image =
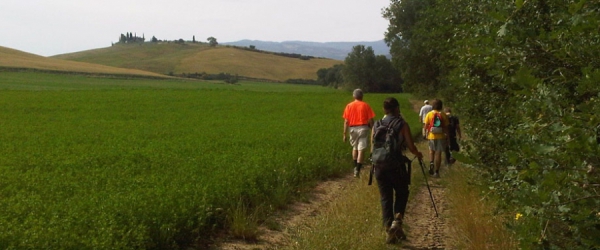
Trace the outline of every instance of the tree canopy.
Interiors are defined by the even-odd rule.
[[[216,38],[211,36],[212,37],[208,37],[207,40],[208,41],[210,46],[214,46],[213,47],[218,45],[217,39]]]
[[[405,88],[424,98],[442,97],[454,107],[453,111],[461,116],[461,126],[465,126],[470,138],[460,159],[472,166],[489,180],[490,189],[505,200],[498,208],[508,213],[520,213],[524,215],[518,222],[511,222],[509,226],[516,231],[524,249],[594,249],[600,247],[600,148],[596,140],[596,128],[600,122],[600,21],[600,2],[581,0],[483,0],[479,1],[467,0],[394,0],[384,11],[384,17],[390,21],[385,40],[390,46],[394,64],[402,73]]]
[[[398,71],[393,66],[389,59],[382,55],[376,56],[371,46],[367,47],[363,45],[356,45],[346,58],[343,65],[336,65],[333,67],[325,69],[321,69],[317,72],[318,80],[322,85],[338,88],[342,88],[351,89],[360,88],[368,92],[400,92],[402,80]]]

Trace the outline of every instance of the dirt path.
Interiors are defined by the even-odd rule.
[[[343,178],[323,182],[316,186],[312,195],[308,202],[298,202],[292,205],[286,210],[274,215],[275,219],[281,226],[281,230],[272,230],[263,225],[260,229],[261,233],[258,242],[250,243],[237,240],[224,240],[217,249],[229,250],[266,249],[276,249],[284,247],[291,243],[290,231],[301,226],[304,221],[308,218],[319,215],[319,210],[337,199],[343,199],[347,192],[343,192],[355,179],[349,175]],[[440,185],[440,179],[427,178],[440,216],[436,217],[427,188],[424,182],[420,185],[413,184],[412,197],[408,205],[405,220],[405,227],[408,238],[398,248],[403,249],[449,249],[448,229],[446,224],[447,202],[444,198],[446,189]]]
[[[450,249],[449,244],[448,229],[446,221],[447,209],[448,205],[445,196],[446,188],[440,185],[440,180],[436,179],[428,178],[430,188],[434,198],[439,217],[436,216],[427,187],[424,183],[415,193],[413,199],[409,202],[405,219],[405,223],[407,230],[407,240],[403,242],[402,249]]]
[[[261,234],[258,242],[250,243],[238,240],[226,240],[216,249],[229,250],[239,250],[276,249],[287,245],[291,243],[291,238],[289,231],[300,226],[307,218],[319,215],[319,209],[331,202],[343,198],[344,191],[351,183],[354,179],[351,174],[345,177],[333,180],[326,181],[319,184],[314,188],[308,202],[297,202],[293,204],[286,210],[273,215],[275,221],[280,225],[281,230],[272,230],[265,226],[259,228]]]
[[[413,182],[404,223],[407,235],[407,239],[397,246],[401,249],[425,250],[423,249],[434,250],[451,249],[451,240],[447,223],[448,209],[448,202],[445,195],[446,189],[442,184],[440,179],[427,177],[438,213],[437,217],[426,185]],[[316,186],[312,195],[308,202],[298,202],[294,204],[287,210],[274,215],[275,219],[281,226],[282,230],[271,230],[264,226],[260,228],[261,234],[258,242],[253,243],[231,240],[223,242],[217,249],[229,250],[264,249],[280,249],[291,243],[290,231],[301,226],[307,218],[318,216],[320,209],[337,199],[343,199],[348,193],[343,191],[355,180],[349,173],[346,177],[321,183]],[[417,112],[423,104],[419,101],[413,100],[410,107]],[[444,166],[440,171],[443,178],[446,169]],[[415,164],[415,170],[420,171],[419,166]]]

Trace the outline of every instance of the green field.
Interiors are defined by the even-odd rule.
[[[3,72],[0,68],[0,90],[90,90],[141,89],[170,89],[193,90],[234,90],[247,91],[270,92],[300,92],[323,93],[336,93],[337,91],[333,89],[319,86],[310,86],[278,83],[256,82],[250,82],[246,81],[235,84],[227,84],[221,81],[210,82],[204,81],[177,79],[162,80],[132,79],[105,77],[90,77],[82,75],[73,75],[51,74],[36,72]]]
[[[343,107],[352,99],[350,93],[312,86],[253,83],[230,85],[192,81],[95,78],[25,72],[0,72],[0,227],[0,249],[159,249],[183,247],[208,240],[215,233],[229,228],[236,212],[245,211],[254,214],[257,220],[299,196],[317,181],[351,172],[349,148],[341,139]],[[380,118],[382,100],[389,95],[370,95],[365,96]],[[397,95],[404,111],[409,110],[408,95]],[[416,114],[409,112],[405,114],[415,129]]]

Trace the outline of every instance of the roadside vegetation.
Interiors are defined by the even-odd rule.
[[[459,115],[470,138],[459,160],[473,168],[491,191],[492,196],[501,197],[496,208],[506,215],[505,221],[513,221],[518,217],[518,223],[508,223],[522,249],[596,249],[600,247],[600,170],[600,148],[598,138],[600,119],[600,34],[598,30],[600,23],[600,2],[580,0],[506,1],[438,1],[407,0],[392,2],[383,15],[391,22],[385,39],[391,46],[392,57],[404,80],[404,89],[426,99],[438,96]]]
[[[450,237],[455,248],[468,250],[487,249],[491,250],[518,249],[515,233],[509,230],[505,225],[514,225],[519,223],[520,218],[515,218],[502,212],[497,209],[499,203],[505,202],[485,185],[485,180],[481,180],[474,171],[464,166],[460,163],[453,165],[451,171],[447,171],[447,176],[444,180],[444,184],[448,189],[447,198],[451,205],[449,219]]]

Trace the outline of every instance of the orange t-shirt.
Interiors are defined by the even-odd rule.
[[[366,102],[355,100],[347,105],[344,111],[343,116],[344,119],[348,120],[348,125],[353,126],[364,125],[369,124],[369,120],[373,119],[375,116],[375,114],[371,108]]]

